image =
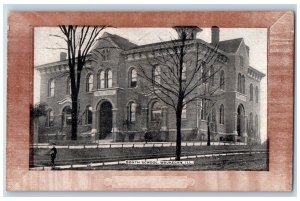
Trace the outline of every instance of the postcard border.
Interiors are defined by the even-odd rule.
[[[269,11],[231,12],[221,11],[219,12],[84,12],[14,12],[9,14],[8,51],[7,72],[8,76],[7,89],[7,116],[6,187],[7,191],[288,191],[292,191],[293,143],[294,63],[294,13],[290,11]],[[107,24],[116,27],[171,27],[175,25],[196,25],[202,27],[210,27],[214,25],[224,28],[268,28],[268,131],[270,154],[269,172],[251,171],[137,171],[48,171],[28,171],[29,162],[30,120],[29,107],[33,102],[33,28],[40,26],[56,26],[60,24],[94,25]],[[181,188],[170,186],[170,181],[176,181]],[[149,182],[153,185],[145,189],[141,183]],[[130,179],[125,186],[120,187],[120,182]],[[284,125],[277,124],[283,120]],[[279,38],[282,42],[278,45]],[[165,184],[163,189],[161,184]]]

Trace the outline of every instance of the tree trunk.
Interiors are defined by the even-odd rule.
[[[75,94],[74,97],[72,94],[72,117],[71,134],[71,140],[77,140],[77,131],[78,127],[77,129],[78,123],[78,98]]]
[[[181,151],[181,113],[183,112],[179,111],[176,111],[176,128],[177,132],[176,143],[176,161],[180,161]]]
[[[207,124],[207,146],[210,146],[211,145],[211,141],[210,136],[211,136],[210,129],[210,124],[209,119],[208,117]]]

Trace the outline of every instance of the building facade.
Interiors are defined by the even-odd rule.
[[[79,105],[78,140],[91,141],[105,139],[110,139],[114,141],[143,141],[147,140],[158,141],[176,141],[176,117],[174,111],[152,94],[147,94],[145,87],[150,84],[140,76],[138,70],[140,66],[148,70],[153,70],[146,61],[150,53],[153,57],[160,56],[158,52],[163,45],[173,45],[170,41],[139,46],[117,35],[104,33],[102,37],[107,39],[96,45],[89,56],[91,59],[87,62],[82,75],[79,97]],[[205,100],[199,99],[189,103],[183,108],[182,121],[182,140],[187,141],[207,140],[207,130],[210,125],[211,141],[246,141],[250,139],[260,142],[260,82],[265,75],[249,65],[249,48],[241,38],[224,41],[219,41],[219,29],[212,28],[212,43],[191,37],[190,44],[199,44],[207,49],[213,49],[218,43],[218,53],[228,59],[216,63],[219,69],[210,81],[215,85],[219,85],[219,91],[223,93],[220,98],[214,102],[213,106],[208,111]],[[71,85],[68,73],[68,64],[65,53],[61,53],[60,61],[42,65],[36,67],[41,76],[40,101],[47,104],[47,116],[40,118],[38,136],[39,142],[69,139],[71,126]],[[154,72],[154,77],[160,75],[161,69]],[[192,72],[186,69],[186,75]],[[210,119],[208,124],[208,117],[209,113]]]

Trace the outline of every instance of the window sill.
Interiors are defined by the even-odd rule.
[[[115,88],[117,87],[109,87],[105,88],[98,88],[92,91],[93,92],[97,91],[110,90]]]
[[[137,89],[139,87],[137,86],[135,87],[128,87],[128,89]]]

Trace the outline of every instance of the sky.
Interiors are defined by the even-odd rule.
[[[267,75],[267,30],[266,28],[220,28],[220,41],[238,38],[244,38],[245,44],[250,47],[250,58],[249,62],[251,66]],[[61,35],[59,28],[53,27],[39,27],[35,28],[34,37],[34,64],[35,66],[57,61],[58,61],[61,50],[56,48],[63,48],[65,43],[60,39],[50,35]],[[171,28],[107,28],[102,33],[106,32],[119,35],[138,45],[141,45],[163,41],[172,39],[177,37],[176,31]],[[261,82],[261,110],[262,112],[260,126],[261,124],[261,134],[263,139],[266,139],[267,117],[267,76],[265,76]],[[39,87],[40,77],[37,71],[35,71],[34,96],[34,101],[39,103],[39,95],[40,91]],[[198,33],[196,37],[207,42],[211,42],[211,32],[210,28],[203,28],[202,32]]]

